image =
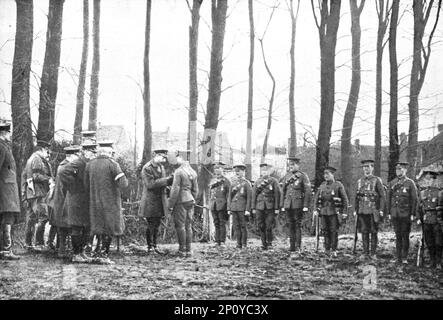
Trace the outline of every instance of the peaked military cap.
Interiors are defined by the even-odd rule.
[[[88,150],[95,150],[97,146],[97,144],[89,141],[82,143],[81,147],[83,148],[81,149]]]
[[[409,163],[407,162],[397,162],[396,165],[396,167],[408,167],[409,165]]]
[[[374,160],[370,159],[365,159],[367,160],[362,160],[361,163],[362,167],[363,166],[367,164],[374,164],[375,162]]]
[[[71,146],[65,147],[64,150],[66,154],[73,154],[79,152],[81,149],[81,147],[77,145],[73,145]]]
[[[435,178],[438,174],[438,172],[434,170],[430,169],[425,169],[427,170],[423,170],[423,175],[430,174],[434,176]]]
[[[86,138],[87,137],[95,137],[96,135],[96,131],[82,131],[81,133],[82,137]]]
[[[260,168],[265,167],[270,167],[271,165],[267,163],[261,163],[259,166]]]
[[[10,132],[11,130],[11,124],[9,123],[0,123],[0,131],[6,131]]]
[[[48,142],[43,140],[37,140],[37,146],[44,147],[44,148],[48,148],[52,145]]]
[[[324,171],[328,171],[332,173],[334,173],[338,170],[337,169],[331,166],[326,166],[324,170]]]
[[[157,150],[153,150],[154,155],[155,154],[162,155],[167,155],[168,151],[167,149],[155,149]]]
[[[299,163],[300,162],[300,158],[293,156],[291,156],[287,158],[288,161],[292,161],[296,163]]]
[[[99,147],[108,147],[112,148],[114,143],[113,141],[105,140],[107,141],[103,141],[97,142],[97,143]]]
[[[239,168],[241,170],[246,170],[246,166],[243,164],[237,164],[233,166],[234,169]]]

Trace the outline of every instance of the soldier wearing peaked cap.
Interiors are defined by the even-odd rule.
[[[218,246],[224,246],[226,239],[226,223],[230,216],[227,213],[227,206],[229,193],[229,189],[231,184],[228,178],[224,176],[223,167],[226,165],[222,162],[217,162],[219,163],[214,164],[214,169],[215,179],[211,182],[210,187],[210,208],[213,218],[214,225],[215,229],[215,241]]]
[[[279,213],[280,201],[280,193],[279,184],[276,178],[270,176],[270,165],[263,163],[260,166],[260,177],[254,184],[252,191],[252,196],[251,205],[252,213],[256,214],[258,227],[261,234],[262,245],[262,249],[265,250],[272,246],[273,235],[272,234],[272,229],[274,225],[275,215]]]
[[[338,236],[339,222],[339,212],[343,207],[345,211],[348,206],[348,199],[343,184],[340,182],[335,180],[334,174],[337,170],[331,166],[327,166],[324,170],[324,177],[325,181],[320,185],[314,197],[314,206],[315,210],[314,213],[316,215],[320,214],[322,227],[324,236],[324,246],[327,254],[329,254],[332,249],[332,256],[337,257]]]
[[[16,177],[16,167],[12,152],[10,140],[11,134],[10,130],[12,126],[8,123],[0,123],[0,225],[3,237],[0,241],[0,259],[11,260],[17,260],[20,258],[12,253],[12,226],[15,222],[20,210],[20,203],[18,187]]]
[[[443,194],[436,184],[438,172],[430,170],[423,171],[424,181],[420,187],[419,196],[419,210],[417,210],[417,223],[423,223],[424,238],[426,246],[428,250],[430,258],[430,262],[429,267],[436,268],[441,270],[443,242],[443,237],[441,228],[439,224],[439,219],[443,210]]]
[[[82,145],[86,143],[96,143],[97,138],[96,137],[96,131],[84,131],[82,132],[81,133],[81,139]]]
[[[376,249],[378,241],[377,236],[379,220],[382,217],[386,199],[385,195],[385,191],[382,183],[381,178],[373,175],[374,165],[374,160],[363,160],[361,163],[365,177],[360,178],[357,183],[357,189],[355,203],[356,209],[356,213],[358,216],[358,226],[362,234],[363,249],[365,258],[369,257],[369,248],[372,259],[376,259]]]
[[[231,185],[229,191],[228,202],[227,206],[228,210],[228,214],[232,215],[233,219],[233,225],[237,239],[237,248],[247,248],[247,234],[246,219],[245,217],[250,215],[252,194],[252,187],[250,182],[245,177],[246,166],[242,164],[238,164],[233,167],[236,175],[231,181]]]
[[[307,174],[301,171],[300,170],[300,159],[296,157],[289,157],[287,160],[288,172],[282,180],[281,182],[282,186],[282,194],[280,200],[280,206],[282,211],[286,212],[288,224],[290,243],[290,252],[301,252],[301,224],[303,217],[303,213],[308,212],[311,196],[311,185]]]
[[[147,245],[149,251],[154,250],[154,252],[161,253],[157,246],[157,241],[159,229],[161,221],[168,209],[166,188],[172,185],[173,176],[166,176],[164,165],[167,161],[168,150],[164,149],[158,149],[153,151],[153,158],[142,167],[141,174],[143,188],[138,215],[145,218],[147,222],[146,237]]]
[[[387,192],[387,204],[388,216],[392,221],[396,236],[396,252],[397,262],[399,263],[408,264],[407,258],[409,250],[409,236],[411,229],[411,223],[416,213],[418,197],[415,182],[406,176],[407,169],[409,164],[405,162],[398,162],[396,165],[396,173],[397,177],[390,181]]]
[[[170,193],[169,203],[168,207],[172,214],[179,244],[179,255],[184,256],[182,255],[188,256],[192,255],[191,247],[192,237],[192,223],[194,211],[195,200],[197,196],[198,192],[197,174],[191,167],[184,157],[187,152],[177,152],[176,155],[177,163],[179,166],[174,173],[173,182]]]
[[[35,225],[38,223],[35,242],[38,249],[43,249],[44,245],[44,232],[46,224],[49,220],[48,209],[45,199],[48,193],[55,185],[51,166],[48,161],[49,157],[49,143],[42,140],[38,140],[34,152],[28,160],[22,174],[22,182],[24,198],[27,200],[26,229],[25,241],[28,248],[33,248],[32,242]]]
[[[109,260],[108,256],[113,236],[118,236],[122,235],[125,227],[121,205],[121,189],[128,187],[128,181],[120,166],[111,156],[111,152],[107,148],[99,149],[98,156],[87,163],[83,181],[85,190],[89,197],[89,209],[91,233],[102,237],[102,242],[103,250],[99,254],[102,263],[113,263]]]

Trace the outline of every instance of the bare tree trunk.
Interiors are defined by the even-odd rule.
[[[62,27],[63,9],[64,0],[49,0],[48,19],[48,24],[46,36],[46,43],[45,56],[43,65],[40,89],[39,110],[39,115],[37,135],[37,139],[49,142],[54,139],[55,108],[58,85],[58,71],[60,62]]]
[[[76,111],[74,124],[74,128],[73,143],[78,145],[81,141],[81,135],[83,118],[84,100],[84,96],[86,76],[87,60],[88,55],[89,39],[89,0],[83,0],[83,41],[81,61],[80,68],[78,85],[77,89],[76,104]]]
[[[296,25],[299,9],[300,4],[300,0],[298,0],[297,9],[296,13],[294,16],[293,1],[294,0],[290,0],[291,29],[291,38],[290,59],[291,63],[289,100],[290,131],[289,152],[289,156],[295,156],[297,152],[296,126],[295,115],[294,95],[295,87],[295,45],[296,29]]]
[[[337,34],[340,18],[340,11],[341,1],[337,0],[322,0],[320,10],[320,23],[315,12],[313,0],[311,0],[311,4],[317,26],[319,31],[321,66],[321,78],[320,82],[321,90],[321,107],[318,136],[316,149],[315,180],[315,186],[318,187],[321,183],[323,179],[323,170],[328,165],[329,161],[330,142],[335,100],[335,51],[337,39]]]
[[[151,13],[151,0],[147,0],[146,14],[145,37],[144,60],[144,90],[143,94],[144,110],[144,147],[143,151],[142,164],[144,164],[151,159],[152,153],[152,137],[151,116],[150,93],[150,77],[149,62],[150,40]]]
[[[267,152],[268,142],[269,137],[272,123],[272,116],[274,99],[275,91],[276,84],[275,79],[267,63],[265,55],[263,43],[263,39],[260,39],[261,48],[264,64],[267,72],[272,81],[272,87],[271,96],[269,100],[268,115],[267,128],[264,140],[262,151],[262,155],[261,162],[264,163]]]
[[[419,95],[424,82],[431,51],[431,46],[432,40],[439,18],[442,0],[439,0],[434,27],[429,36],[427,48],[423,42],[424,33],[433,5],[434,1],[417,0],[413,2],[414,22],[413,58],[410,82],[409,111],[409,130],[407,156],[408,161],[410,164],[409,172],[412,177],[416,176],[417,167],[418,161],[417,157],[418,143],[419,117]]]
[[[382,156],[381,135],[382,98],[382,66],[384,46],[385,45],[384,40],[389,20],[389,0],[386,1],[386,7],[385,4],[385,0],[376,0],[376,6],[378,18],[377,44],[376,49],[377,54],[376,59],[376,103],[375,126],[375,137],[374,160],[375,161],[374,172],[376,176],[381,176],[381,160]]]
[[[190,9],[192,18],[191,26],[189,28],[189,97],[189,119],[188,128],[187,147],[190,152],[190,163],[193,169],[197,171],[197,166],[198,162],[197,155],[197,116],[198,94],[197,68],[198,52],[198,38],[199,32],[200,8],[203,0],[193,0],[193,5]]]
[[[227,0],[212,0],[211,6],[212,30],[211,58],[210,63],[209,88],[203,137],[202,146],[202,156],[201,167],[198,178],[199,186],[199,199],[205,190],[208,195],[208,187],[212,174],[212,165],[214,158],[214,146],[219,118],[219,111],[221,94],[221,90],[223,59],[223,46],[225,31],[227,4]]]
[[[360,17],[366,0],[361,0],[360,5],[357,4],[357,0],[350,0],[351,16],[352,53],[352,75],[350,91],[347,105],[344,116],[341,143],[341,165],[342,181],[348,196],[352,188],[352,147],[351,143],[353,124],[357,107],[361,82],[361,73],[360,50],[361,36]]]
[[[94,0],[93,5],[93,55],[91,77],[90,89],[89,118],[88,129],[93,131],[97,131],[97,116],[98,100],[99,80],[100,58],[100,0]]]
[[[246,175],[247,179],[251,180],[252,176],[252,138],[253,116],[253,71],[254,57],[255,47],[254,43],[255,35],[254,23],[253,8],[253,0],[248,0],[249,23],[250,29],[249,28],[250,51],[249,63],[248,72],[248,103],[247,126],[247,131],[246,152],[245,163],[247,168]]]
[[[13,127],[12,138],[12,149],[16,164],[18,186],[21,187],[21,173],[25,165],[27,160],[32,153],[33,146],[32,133],[32,125],[30,113],[30,76],[32,57],[33,35],[33,0],[16,0],[16,25],[15,44],[12,71],[11,106]]]
[[[399,0],[393,0],[390,25],[389,40],[390,73],[390,104],[389,127],[389,151],[388,174],[388,180],[395,178],[395,165],[399,158],[399,147],[397,123],[398,115],[398,68],[396,46],[397,30],[399,11]]]

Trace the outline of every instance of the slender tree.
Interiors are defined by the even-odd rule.
[[[202,145],[202,162],[199,174],[199,190],[200,196],[204,191],[206,195],[211,176],[212,165],[214,158],[214,148],[217,126],[218,127],[221,92],[223,57],[223,48],[226,20],[227,4],[227,0],[212,0],[211,5],[212,36],[210,66],[209,83],[209,87],[203,138]]]
[[[86,76],[87,60],[88,55],[89,39],[89,0],[83,0],[83,38],[82,53],[80,67],[79,78],[77,90],[76,101],[76,111],[74,125],[74,131],[73,140],[74,144],[80,144],[81,140],[81,135],[83,118],[84,100],[84,96]]]
[[[89,116],[88,129],[93,131],[97,131],[97,117],[98,99],[99,81],[100,59],[100,0],[94,0],[93,3],[93,55],[91,76],[90,91],[89,112]]]
[[[33,35],[33,0],[16,0],[16,27],[15,42],[12,71],[11,106],[13,127],[12,140],[12,149],[16,164],[18,185],[21,186],[20,180],[22,170],[32,152],[33,147],[32,132],[32,125],[30,111],[30,76],[32,57]]]
[[[414,28],[413,52],[412,71],[411,69],[410,83],[409,108],[409,130],[407,156],[408,161],[410,164],[410,174],[415,178],[417,167],[418,134],[419,122],[419,96],[422,89],[430,58],[432,41],[439,19],[441,8],[442,0],[439,0],[436,9],[436,16],[433,27],[427,39],[427,43],[424,43],[424,39],[425,29],[433,8],[434,0],[427,1],[425,0],[417,0],[413,2]]]
[[[37,134],[37,139],[41,140],[50,141],[54,139],[55,108],[58,85],[58,71],[60,63],[61,46],[63,9],[64,0],[49,0],[48,23],[46,37],[46,45],[44,61],[42,71],[40,90],[38,127]]]
[[[150,75],[149,62],[150,40],[151,16],[151,0],[147,0],[146,14],[145,35],[144,62],[144,90],[143,94],[144,112],[144,147],[143,152],[142,163],[145,164],[151,158],[152,150],[152,137],[151,116],[150,93]]]
[[[253,10],[253,0],[248,0],[249,24],[249,31],[250,51],[248,73],[248,102],[247,125],[246,154],[245,160],[247,169],[246,175],[247,179],[251,180],[252,168],[252,138],[253,116],[253,67],[254,63],[255,41],[254,43],[255,37],[254,21]]]
[[[316,25],[318,29],[320,46],[321,66],[320,85],[321,89],[320,118],[316,149],[315,180],[315,186],[318,187],[323,179],[323,171],[329,160],[330,141],[335,101],[335,51],[337,40],[337,34],[339,25],[341,0],[322,0],[319,7],[320,22],[317,16],[316,10],[314,7],[314,1],[310,0]]]
[[[388,173],[388,180],[395,178],[395,163],[399,160],[400,150],[399,152],[398,129],[397,125],[398,113],[398,69],[396,45],[397,37],[397,30],[399,15],[399,0],[393,0],[391,12],[389,39],[390,76],[390,101],[389,124],[389,150]]]
[[[294,14],[293,0],[290,0],[290,4],[291,28],[291,36],[290,59],[291,63],[290,72],[289,110],[290,122],[290,129],[289,152],[289,156],[295,156],[297,152],[296,126],[295,115],[294,95],[295,89],[295,46],[296,30],[296,26],[299,9],[300,4],[300,0],[298,0],[297,5],[296,13]]]
[[[187,2],[191,15],[191,25],[189,28],[189,112],[188,117],[189,119],[188,128],[187,147],[190,152],[190,163],[193,168],[197,170],[197,118],[198,92],[197,69],[199,27],[200,15],[200,10],[203,0],[193,0],[192,9],[188,1]]]
[[[382,83],[383,53],[386,42],[384,42],[385,36],[389,22],[390,6],[390,0],[378,0],[375,1],[378,20],[377,40],[376,51],[376,102],[375,125],[375,137],[374,160],[375,161],[374,172],[375,176],[381,176],[381,160],[382,156],[381,137],[381,127],[382,105]]]
[[[365,4],[365,0],[361,0],[359,5],[356,0],[350,0],[351,20],[352,52],[352,74],[350,91],[344,116],[341,143],[341,163],[342,181],[346,191],[350,194],[352,183],[352,147],[351,142],[353,125],[358,102],[361,82],[361,66],[360,51],[361,36],[360,17]]]

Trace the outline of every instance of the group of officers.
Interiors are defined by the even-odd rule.
[[[71,146],[64,149],[66,156],[54,175],[49,160],[49,143],[38,140],[33,154],[28,160],[22,174],[22,196],[26,209],[26,245],[30,250],[43,249],[45,225],[49,222],[51,226],[46,247],[55,249],[54,241],[57,237],[58,257],[67,258],[67,238],[71,239],[72,253],[69,257],[75,262],[82,263],[86,262],[113,263],[108,256],[112,238],[123,234],[125,226],[121,205],[121,190],[128,186],[128,181],[117,162],[113,158],[112,142],[96,142],[95,132],[84,132],[81,146]],[[324,180],[314,194],[307,174],[300,170],[300,158],[288,157],[287,162],[287,174],[279,181],[272,176],[273,168],[267,163],[260,164],[260,177],[253,184],[245,178],[246,168],[245,164],[237,164],[233,168],[235,175],[231,180],[225,176],[225,163],[215,163],[213,178],[210,184],[210,208],[215,228],[215,241],[217,246],[226,246],[227,222],[231,215],[238,249],[246,248],[248,243],[247,218],[253,213],[260,233],[263,251],[272,248],[273,232],[276,215],[285,212],[289,235],[289,251],[294,258],[302,252],[302,220],[312,208],[313,217],[320,221],[324,242],[325,253],[331,257],[337,257],[339,223],[348,216],[349,200],[344,187],[334,176],[336,169],[328,165],[324,170]],[[396,237],[396,263],[408,264],[409,238],[412,222],[423,223],[424,236],[430,259],[430,267],[441,269],[442,250],[443,208],[443,193],[435,178],[443,172],[425,171],[423,183],[418,189],[415,182],[406,176],[409,163],[401,162],[396,163],[396,177],[385,188],[380,177],[373,176],[374,160],[365,160],[360,163],[364,174],[357,182],[355,209],[356,226],[362,235],[363,252],[362,259],[377,259],[378,227],[385,214],[393,224]],[[184,257],[192,256],[192,223],[198,190],[197,175],[187,160],[189,155],[186,151],[176,153],[176,168],[172,174],[166,175],[165,164],[168,160],[168,149],[153,150],[153,158],[140,169],[143,188],[138,214],[147,220],[146,237],[148,251],[164,254],[157,246],[157,241],[161,222],[165,215],[172,214],[179,247],[177,254]],[[11,251],[12,243],[11,228],[20,210],[20,204],[15,169],[15,163],[10,146],[10,124],[0,124],[0,221],[3,235],[0,258],[11,260],[20,259]],[[92,255],[87,254],[96,236],[98,245]]]

